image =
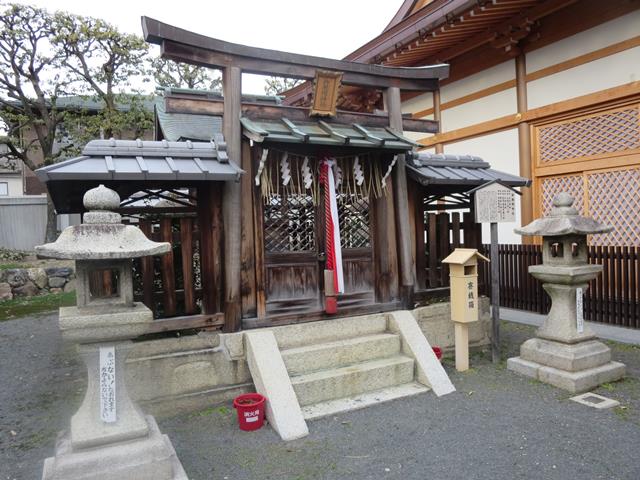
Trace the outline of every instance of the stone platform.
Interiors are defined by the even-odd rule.
[[[69,434],[62,434],[57,441],[55,456],[45,460],[42,480],[124,480],[128,479],[143,480],[187,480],[188,478],[179,460],[167,435],[162,434],[152,416],[146,416],[149,432],[147,436],[130,441],[114,443],[106,446],[73,450]]]
[[[619,380],[625,373],[625,367],[622,363],[611,361],[611,350],[604,344],[596,340],[591,340],[574,344],[568,344],[540,338],[532,338],[522,344],[519,357],[510,358],[507,362],[507,368],[515,372],[541,381],[574,393],[580,393],[588,391],[603,383]]]

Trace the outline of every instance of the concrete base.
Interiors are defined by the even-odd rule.
[[[365,408],[374,405],[427,392],[429,388],[417,382],[413,382],[400,385],[394,386],[345,398],[341,398],[302,407],[302,411],[305,419],[310,420],[316,419]]]
[[[430,387],[438,397],[456,391],[446,372],[437,358],[431,346],[421,330],[414,316],[408,311],[398,311],[389,313],[389,328],[391,331],[399,334],[402,341],[402,350],[404,354],[414,359],[417,367],[417,381],[422,384]]]
[[[168,437],[161,433],[153,417],[147,415],[146,420],[148,424],[149,435],[139,439],[91,448],[83,449],[73,449],[69,434],[64,434],[58,439],[55,456],[45,460],[42,480],[124,480],[128,479],[143,480],[187,480],[188,478],[178,458]]]
[[[572,393],[579,393],[586,392],[602,384],[618,380],[624,376],[625,372],[625,365],[618,362],[609,362],[605,365],[576,372],[568,372],[534,362],[525,360],[520,357],[514,357],[507,360],[507,368],[512,371],[536,379],[540,381],[568,391]]]
[[[253,330],[245,333],[245,347],[247,354],[247,360],[257,392],[263,395],[267,398],[265,413],[266,417],[270,424],[283,440],[287,441],[296,439],[306,436],[309,432],[297,398],[292,386],[290,378],[281,355],[273,332],[269,330]]]

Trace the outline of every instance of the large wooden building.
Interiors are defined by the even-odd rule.
[[[162,45],[163,55],[173,59],[223,69],[223,95],[168,88],[156,111],[158,138],[154,141],[91,141],[81,157],[40,169],[37,174],[47,185],[59,212],[80,211],[83,192],[100,182],[118,191],[123,199],[121,211],[153,238],[174,243],[173,254],[155,259],[143,259],[137,266],[138,296],[161,317],[174,319],[157,323],[157,330],[221,325],[227,331],[327,318],[333,296],[340,316],[412,308],[416,301],[447,292],[449,272],[440,262],[455,246],[479,247],[479,226],[472,220],[470,189],[495,179],[512,186],[528,185],[527,179],[497,171],[477,156],[415,154],[418,144],[403,135],[403,131],[417,131],[424,135],[438,132],[438,122],[430,119],[414,119],[401,115],[401,92],[434,91],[449,72],[446,64],[409,69],[367,65],[234,45],[144,18],[146,40]],[[241,72],[275,74],[313,80],[320,70],[340,74],[345,90],[365,89],[383,93],[385,110],[358,112],[338,110],[330,117],[311,116],[310,108],[284,105],[275,97],[241,96]],[[448,209],[457,210],[450,216],[436,213]]]
[[[568,191],[577,198],[581,210],[614,227],[614,232],[592,239],[600,245],[640,246],[640,82],[640,2],[627,0],[406,0],[382,33],[347,56],[347,60],[393,66],[417,66],[445,62],[450,65],[450,74],[434,92],[403,94],[402,110],[416,118],[439,120],[440,132],[434,135],[409,135],[431,151],[459,154],[471,152],[490,159],[495,168],[533,179],[533,189],[523,191],[520,223],[525,224],[549,211],[552,197],[560,191]],[[288,92],[287,103],[304,104],[310,91],[307,85]],[[518,243],[520,238],[512,233],[512,225],[503,225],[499,234],[504,243]],[[351,101],[362,108],[375,107],[376,98],[371,103]]]

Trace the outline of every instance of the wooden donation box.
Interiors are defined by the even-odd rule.
[[[461,371],[468,370],[468,324],[478,320],[478,259],[489,260],[475,249],[457,248],[447,257],[442,262],[449,264],[450,274],[450,291],[451,317],[454,322],[455,336],[456,370]]]

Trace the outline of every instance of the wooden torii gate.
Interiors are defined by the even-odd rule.
[[[263,74],[310,80],[315,77],[317,69],[341,73],[344,84],[383,90],[387,112],[376,114],[357,114],[353,112],[338,112],[334,120],[340,123],[357,122],[357,118],[368,118],[368,124],[382,122],[398,133],[406,130],[437,133],[438,122],[404,118],[401,111],[401,90],[427,92],[436,90],[440,79],[448,77],[449,69],[445,64],[432,66],[409,68],[396,68],[309,56],[230,43],[183,30],[147,17],[141,17],[145,40],[161,46],[162,56],[171,60],[223,70],[223,131],[230,158],[241,158],[241,116],[250,114],[249,110],[261,109],[263,115],[268,114],[263,106],[243,107],[241,96],[241,73]],[[239,183],[227,182],[224,187],[223,220],[225,225],[223,246],[224,258],[224,299],[225,331],[235,331],[241,327],[241,227],[237,219],[241,214],[241,187]],[[399,249],[399,265],[402,300],[405,308],[410,307],[414,285],[413,265],[411,255],[411,239],[404,155],[399,155],[393,178],[397,242]],[[308,118],[308,109],[296,107],[284,107],[294,120]]]

